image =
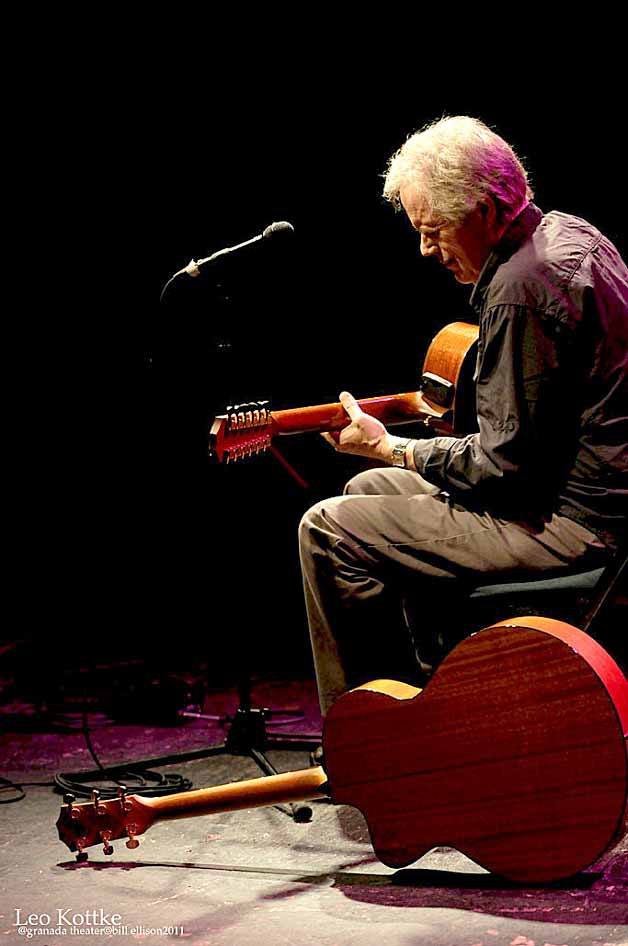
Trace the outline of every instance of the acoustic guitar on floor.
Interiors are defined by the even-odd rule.
[[[387,679],[367,683],[339,697],[326,716],[323,733],[324,766],[156,798],[127,795],[121,787],[119,799],[76,804],[68,797],[56,822],[61,840],[83,860],[90,846],[101,843],[106,854],[113,853],[112,840],[125,837],[127,848],[138,847],[138,837],[158,822],[327,796],[336,804],[352,805],[364,814],[376,856],[393,869],[410,865],[435,846],[452,846],[491,872],[520,883],[542,883],[566,878],[591,865],[626,832],[628,811],[628,682],[616,663],[595,640],[577,628],[553,619],[532,616],[507,620],[471,635],[450,652],[423,690]]]

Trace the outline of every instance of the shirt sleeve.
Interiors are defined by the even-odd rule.
[[[536,310],[524,305],[501,304],[491,308],[481,319],[476,376],[476,401],[479,432],[461,438],[445,437],[416,441],[414,460],[418,472],[430,482],[466,502],[476,501],[484,507],[518,508],[522,511],[549,502],[550,478],[546,477],[548,489],[540,488],[544,478],[544,459],[551,448],[552,422],[559,408],[556,383],[558,364],[556,344],[546,322]]]

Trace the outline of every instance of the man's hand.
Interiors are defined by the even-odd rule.
[[[354,397],[349,392],[341,392],[339,399],[352,422],[340,432],[325,433],[321,435],[339,452],[351,453],[390,463],[394,444],[399,438],[392,437],[380,421],[362,411]]]

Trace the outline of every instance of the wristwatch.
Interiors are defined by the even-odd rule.
[[[392,467],[407,468],[406,455],[406,451],[407,447],[410,442],[410,439],[402,443],[398,443],[393,447],[391,456]]]

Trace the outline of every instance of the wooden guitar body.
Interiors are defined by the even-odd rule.
[[[599,645],[581,631],[557,621],[530,616],[487,629],[460,643],[444,661],[424,691],[389,681],[376,681],[342,696],[329,710],[324,729],[325,767],[330,781],[332,801],[356,806],[366,817],[376,855],[390,867],[406,866],[436,845],[451,845],[491,871],[517,881],[547,881],[569,876],[596,860],[625,829],[628,771],[624,734],[628,729],[628,687],[621,671]]]
[[[81,852],[100,841],[112,853],[111,839],[127,837],[127,846],[137,847],[137,837],[158,821],[330,795],[333,802],[355,806],[365,815],[376,855],[390,867],[406,866],[437,845],[453,846],[489,870],[517,882],[534,883],[563,879],[591,865],[626,831],[628,784],[628,682],[615,662],[592,638],[568,624],[539,617],[522,617],[496,625],[468,637],[449,654],[423,691],[395,681],[374,681],[341,696],[328,712],[322,736],[326,766],[158,798],[123,795],[116,800],[75,805],[67,799],[57,822],[60,838],[73,850]]]

